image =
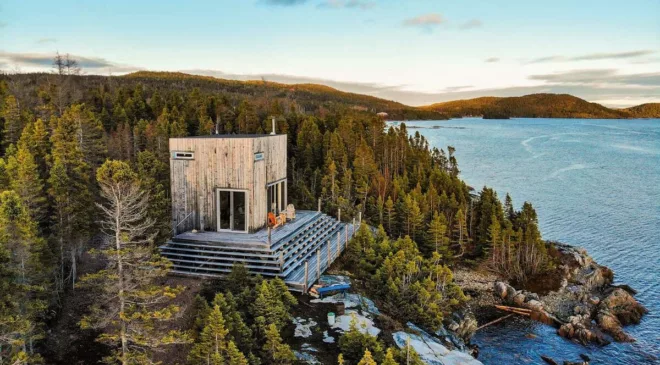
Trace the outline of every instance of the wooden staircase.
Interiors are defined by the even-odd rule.
[[[269,245],[264,242],[245,243],[214,241],[201,241],[175,237],[160,247],[161,254],[173,263],[172,273],[202,277],[221,277],[230,272],[234,263],[242,262],[251,274],[259,274],[265,277],[281,277],[292,291],[305,292],[345,249],[347,241],[352,237],[357,228],[354,224],[343,223],[325,214],[318,212],[307,212],[313,215],[293,231],[283,236],[274,234],[278,239]]]

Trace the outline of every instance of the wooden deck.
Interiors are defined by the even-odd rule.
[[[238,262],[244,263],[249,272],[267,277],[281,277],[292,291],[305,292],[318,278],[339,256],[346,248],[347,241],[351,239],[358,227],[346,223],[342,223],[323,213],[312,211],[298,211],[295,220],[271,232],[271,245],[268,244],[268,233],[267,229],[252,234],[225,232],[204,232],[196,233],[188,232],[177,235],[160,248],[161,253],[174,263],[172,273],[200,277],[221,277],[230,272],[233,265]],[[307,280],[305,280],[305,266],[307,266]]]
[[[268,237],[268,229],[265,228],[254,233],[224,232],[207,231],[194,233],[192,232],[184,232],[174,237],[174,240],[184,242],[196,242],[210,244],[214,244],[237,245],[245,247],[252,246],[256,248],[262,248],[269,249],[272,247],[277,246],[279,242],[293,235],[300,230],[305,228],[309,222],[319,217],[322,213],[313,211],[297,211],[295,219],[282,226],[272,230],[271,235],[270,244]]]

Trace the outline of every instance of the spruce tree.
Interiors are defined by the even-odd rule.
[[[202,331],[199,339],[193,347],[189,355],[189,362],[194,365],[197,364],[201,365],[206,364],[221,365],[226,363],[227,345],[227,336],[229,332],[226,328],[224,318],[219,306],[215,305],[209,314],[206,320],[206,325]]]
[[[7,289],[0,296],[0,347],[7,347],[11,357],[17,361],[21,359],[28,361],[34,360],[34,341],[43,337],[42,328],[39,321],[46,309],[45,293],[48,288],[46,278],[48,273],[45,258],[46,245],[43,239],[38,235],[37,224],[23,205],[20,196],[12,191],[5,191],[0,194],[0,260],[2,264],[0,270],[0,285]]]
[[[86,275],[81,279],[82,283],[100,290],[98,301],[92,306],[90,314],[84,316],[80,322],[81,328],[95,328],[102,331],[98,341],[111,345],[116,349],[106,361],[112,363],[118,362],[122,364],[150,362],[151,351],[164,345],[189,342],[187,336],[180,331],[160,332],[159,323],[173,320],[180,307],[170,303],[184,288],[160,285],[156,280],[166,275],[171,263],[153,252],[153,221],[147,218],[148,197],[141,188],[137,176],[126,162],[108,160],[97,170],[97,178],[104,204],[97,204],[103,215],[99,223],[106,239],[103,249],[91,252],[103,256],[106,267],[98,272]]]
[[[374,360],[369,349],[366,349],[362,358],[358,363],[358,365],[377,365],[377,364]]]
[[[28,211],[32,218],[37,222],[44,222],[48,207],[47,200],[42,179],[39,174],[38,167],[33,156],[28,148],[21,144],[15,156],[9,158],[7,169],[11,180],[10,187],[20,196],[24,206]]]
[[[10,145],[16,143],[19,139],[24,126],[18,101],[13,95],[10,95],[5,98],[3,107],[0,111],[0,116],[4,121],[4,126],[1,134],[2,138],[2,146],[5,150]]]
[[[288,365],[293,364],[296,360],[296,356],[288,345],[283,343],[277,326],[273,323],[266,328],[265,335],[265,343],[263,348],[264,358],[268,364],[279,365]]]

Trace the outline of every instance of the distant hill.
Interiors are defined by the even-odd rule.
[[[284,99],[293,100],[306,111],[315,112],[322,109],[347,108],[375,113],[382,112],[388,113],[390,119],[408,120],[421,119],[447,119],[446,115],[432,110],[408,106],[398,102],[355,93],[344,92],[325,85],[313,84],[285,84],[274,82],[257,80],[243,81],[222,79],[209,76],[194,75],[177,72],[162,72],[140,71],[119,77],[128,82],[160,83],[166,84],[167,89],[177,89],[185,90],[195,87],[204,92],[221,92],[256,99]]]
[[[640,118],[660,118],[660,103],[647,103],[625,109],[624,110],[631,114],[633,117]]]
[[[660,117],[660,103],[645,104],[627,109],[611,109],[596,103],[592,103],[568,94],[532,94],[518,97],[487,97],[438,103],[422,107],[424,109],[442,112],[452,117],[481,116],[488,118],[525,117],[536,118],[642,118]]]

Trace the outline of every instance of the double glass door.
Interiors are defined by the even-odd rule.
[[[225,190],[219,189],[217,191],[216,204],[218,212],[217,225],[219,231],[227,231],[227,230],[244,232],[247,231],[247,208],[246,191]]]

